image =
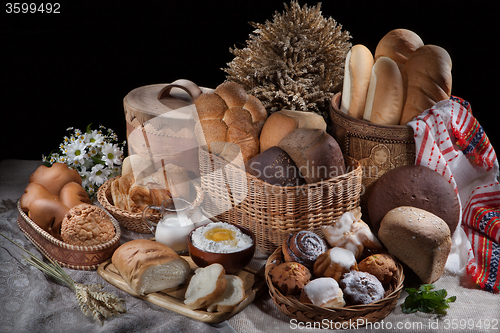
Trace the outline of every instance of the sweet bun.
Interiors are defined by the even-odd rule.
[[[248,95],[242,86],[234,82],[227,81],[218,86],[214,92],[204,93],[197,97],[194,101],[198,114],[199,120],[195,127],[195,134],[199,143],[204,145],[206,144],[210,150],[212,142],[229,142],[237,144],[240,148],[245,162],[258,154],[260,150],[260,144],[259,139],[262,128],[267,118],[267,111],[259,100],[253,96]]]
[[[311,273],[309,269],[303,265],[299,263],[295,262],[284,262],[280,264],[275,266],[271,269],[269,273],[271,278],[272,283],[285,295],[295,294],[299,294],[302,290],[305,285],[310,281],[311,277]]]
[[[438,102],[450,98],[452,86],[452,63],[451,58],[447,51],[443,48],[435,45],[424,45],[411,54],[402,70],[402,75],[406,94],[404,107],[402,113],[400,124],[405,125],[425,110],[432,107]]]
[[[363,118],[372,123],[382,125],[399,125],[404,101],[404,91],[402,75],[395,61],[387,57],[382,57],[378,58],[373,66],[365,105]]]
[[[268,117],[263,126],[260,136],[260,151],[261,153],[270,148],[278,145],[279,141],[294,129],[299,128],[304,128],[321,129],[326,131],[327,125],[323,117],[320,115],[310,112],[291,110],[284,110],[275,112]]]
[[[75,182],[70,182],[63,186],[60,192],[59,197],[59,201],[63,204],[70,209],[77,205],[84,203],[88,204],[92,204],[88,194],[83,187],[79,184]]]
[[[343,291],[345,300],[351,304],[355,305],[362,304],[368,304],[384,298],[385,291],[383,286],[379,280],[374,276],[366,272],[358,271],[352,271],[348,273],[340,280],[339,284]]]
[[[460,209],[458,197],[451,184],[440,174],[426,167],[418,165],[404,165],[390,170],[377,179],[373,186],[367,201],[367,208],[372,230],[377,233],[381,222],[385,215],[391,210],[400,206],[410,206],[420,208],[436,215],[445,221],[449,227],[452,234],[455,230],[460,220]]]
[[[64,217],[61,224],[61,237],[63,241],[69,244],[79,246],[91,246],[101,244],[111,240],[115,235],[115,228],[107,212],[97,206],[83,203],[70,209]]]
[[[345,173],[345,164],[343,155],[339,145],[334,138],[323,130],[315,129],[298,128],[293,130],[280,141],[278,145],[283,150],[288,153],[299,169],[300,172],[308,184],[314,183],[341,175]]]
[[[358,270],[369,273],[373,275],[383,284],[388,284],[392,279],[393,275],[397,272],[397,268],[396,263],[392,256],[388,254],[384,253],[370,255],[365,258],[360,262],[358,264]]]
[[[249,160],[245,164],[245,171],[259,179],[272,185],[285,186],[298,186],[303,185],[306,183],[295,163],[286,152],[277,146],[273,146]]]
[[[321,307],[344,307],[346,303],[343,296],[343,292],[339,285],[337,281],[332,278],[326,277],[322,277],[313,280],[306,285],[302,290],[299,299],[301,303],[308,304],[312,304]]]
[[[451,234],[447,224],[439,217],[431,213],[421,209],[413,207],[404,206],[395,208],[387,213],[382,220],[378,234],[380,241],[387,247],[388,252],[404,263],[420,278],[423,283],[432,283],[439,279],[444,271],[446,262],[451,248]]]
[[[61,229],[62,222],[69,210],[70,209],[58,201],[52,199],[46,198],[39,198],[30,202],[29,207],[29,217],[41,228],[46,231],[53,236],[58,239],[62,239],[60,231]]]
[[[63,163],[55,163],[50,167],[42,165],[39,167],[30,175],[29,180],[30,183],[34,182],[43,185],[51,193],[55,195],[59,195],[60,191],[64,185],[70,182],[75,182],[81,185],[82,181],[81,177],[77,171],[69,167]]]
[[[334,247],[325,252],[318,257],[314,265],[313,269],[314,275],[318,277],[322,276],[326,277],[330,277],[339,282],[344,274],[352,270],[358,270],[357,263],[353,253],[351,251],[338,247]]]
[[[318,257],[327,250],[327,244],[320,236],[309,230],[302,230],[288,235],[284,240],[282,246],[282,250],[285,261],[293,262],[297,262],[305,266],[310,269],[312,269]]]
[[[419,48],[424,45],[422,38],[414,32],[407,29],[395,29],[390,31],[381,39],[377,45],[374,56],[376,61],[380,57],[388,57],[395,61],[399,69],[401,70],[412,53]]]
[[[40,184],[36,183],[30,183],[26,186],[24,194],[20,197],[20,205],[22,210],[29,213],[29,204],[34,200],[43,198],[52,200],[56,201],[58,200],[58,196],[48,191],[46,187]]]
[[[342,94],[342,98],[340,110],[357,119],[362,119],[363,117],[367,95],[374,59],[372,54],[366,46],[359,44],[352,47],[348,52],[346,56],[344,78]]]

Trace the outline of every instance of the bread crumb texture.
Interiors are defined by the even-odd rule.
[[[88,204],[81,204],[72,208],[66,215],[63,220],[61,228],[61,234],[63,241],[69,244],[79,246],[91,246],[105,243],[111,240],[115,235],[115,228],[110,218],[104,210],[96,206]]]

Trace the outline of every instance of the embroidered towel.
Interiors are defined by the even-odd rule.
[[[466,272],[481,289],[499,293],[500,275],[498,271],[500,252],[500,185],[497,180],[499,169],[498,161],[494,150],[487,136],[477,120],[473,117],[469,102],[453,96],[450,100],[441,101],[421,114],[408,124],[414,131],[416,147],[416,164],[428,167],[443,175],[453,186],[459,197],[461,208],[461,222],[453,236],[453,247],[447,263],[447,269],[456,273]]]

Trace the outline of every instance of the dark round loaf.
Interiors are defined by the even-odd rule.
[[[273,146],[246,162],[245,166],[245,170],[257,178],[273,185],[286,186],[298,186],[303,185],[306,183],[295,163],[286,152],[277,146]]]
[[[402,206],[409,206],[423,209],[436,215],[445,221],[448,225],[452,235],[459,222],[460,212],[459,199],[452,186],[445,178],[438,173],[424,166],[412,165],[406,165],[392,169],[380,177],[375,183],[369,196],[367,205],[370,222],[372,230],[377,233],[382,219],[392,209]]]

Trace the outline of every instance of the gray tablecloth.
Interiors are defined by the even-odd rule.
[[[102,327],[92,319],[84,316],[78,307],[72,290],[58,284],[22,259],[22,251],[0,236],[0,332],[183,332],[256,332],[325,331],[336,328],[334,323],[320,322],[309,324],[296,322],[280,312],[271,299],[267,291],[241,312],[221,324],[211,325],[190,319],[130,295],[116,288],[105,281],[94,271],[81,271],[65,269],[76,282],[85,284],[100,283],[104,285],[106,290],[125,300],[127,313],[106,320]],[[435,283],[437,288],[445,288],[449,295],[457,296],[456,302],[452,303],[447,315],[439,318],[434,315],[420,313],[410,314],[402,314],[401,305],[407,294],[403,291],[396,307],[384,320],[358,329],[362,332],[441,332],[445,331],[462,332],[500,332],[500,295],[493,294],[477,289],[458,277],[447,273]],[[3,160],[0,164],[0,231],[33,253],[42,256],[26,238],[19,229],[16,222],[17,216],[16,202],[22,194],[28,182],[29,175],[40,165],[41,161]],[[266,257],[257,253],[252,264],[258,267],[264,265]],[[134,237],[131,233],[124,230],[124,237]],[[355,328],[357,323],[353,322],[351,328]]]

